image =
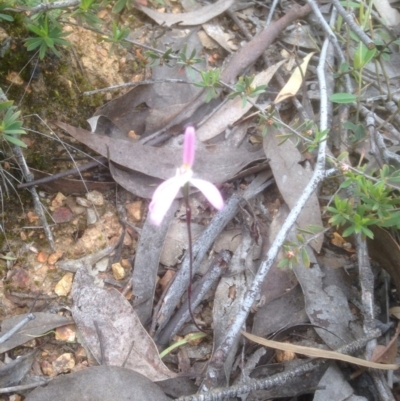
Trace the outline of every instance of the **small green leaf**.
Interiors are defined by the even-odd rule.
[[[372,231],[366,227],[362,226],[361,229],[361,230],[363,233],[364,234],[371,239],[374,239],[374,235]]]
[[[112,13],[116,14],[121,12],[125,7],[127,3],[127,0],[118,0],[115,4],[112,10]]]
[[[15,19],[11,16],[7,14],[0,13],[0,20],[4,20],[6,21],[13,22],[14,20]]]
[[[343,104],[347,104],[355,102],[357,100],[357,96],[349,93],[335,93],[330,96],[329,100],[334,103]]]
[[[301,251],[302,263],[303,263],[305,267],[309,268],[310,266],[310,260],[307,252],[305,248],[303,247]]]
[[[284,259],[278,263],[278,268],[281,268],[288,267],[290,263],[289,259],[286,258]]]
[[[354,55],[353,65],[356,70],[360,70],[368,63],[369,63],[376,54],[377,51],[376,48],[369,50],[361,41]]]
[[[27,148],[27,145],[23,142],[17,138],[4,134],[3,133],[3,138],[7,141],[15,145],[25,148]]]
[[[14,261],[18,259],[15,257],[4,255],[0,254],[0,259],[11,261]]]
[[[12,107],[13,101],[11,100],[9,101],[1,102],[0,105],[0,111],[4,110],[10,107],[11,105]]]
[[[349,153],[345,151],[346,152],[342,152],[337,158],[337,161],[340,162],[343,160],[348,160],[349,156]]]
[[[347,228],[343,231],[342,236],[345,237],[346,237],[354,233],[355,231],[355,227],[353,226],[351,226]]]

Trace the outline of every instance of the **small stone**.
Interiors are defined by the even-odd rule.
[[[47,361],[43,361],[41,364],[41,369],[44,375],[52,377],[52,376],[56,376],[55,375],[54,369],[51,363]]]
[[[37,257],[37,261],[40,263],[47,263],[49,256],[46,252],[41,251],[41,252],[38,253]]]
[[[92,208],[87,208],[86,211],[87,225],[91,225],[96,223],[97,219],[97,215],[95,210]]]
[[[94,204],[92,205],[98,206],[102,206],[104,203],[104,198],[102,194],[98,191],[94,190],[86,194],[86,198]]]
[[[54,252],[56,253],[51,254],[48,258],[47,262],[52,265],[53,265],[62,257],[63,253],[59,251]]]
[[[84,348],[83,347],[79,347],[75,352],[75,357],[78,362],[80,362],[87,358],[87,354]]]
[[[56,285],[54,292],[59,296],[66,296],[70,293],[72,286],[73,274],[69,272],[63,276],[63,277]]]
[[[124,279],[126,275],[125,270],[121,265],[120,263],[113,263],[112,266],[113,275],[116,280],[120,280]]]
[[[33,223],[37,221],[38,219],[39,221],[39,216],[35,213],[31,211],[30,210],[27,214],[28,221],[31,223]]]
[[[71,371],[75,365],[75,361],[72,353],[64,353],[55,360],[52,364],[52,365],[54,369],[58,374],[63,373],[67,373]]]
[[[132,221],[136,222],[140,222],[142,218],[142,201],[137,201],[135,202],[126,204],[126,208],[128,216],[130,217]]]
[[[136,134],[134,130],[132,130],[128,132],[128,136],[129,138],[137,140],[140,139],[140,136]]]
[[[68,207],[58,207],[57,210],[56,208],[52,214],[52,216],[53,220],[57,223],[63,223],[71,221],[73,219],[73,215],[71,211]]]
[[[129,260],[130,259],[122,259],[121,262],[122,267],[125,269],[131,269],[131,264]]]
[[[65,199],[66,201],[66,196],[59,192],[51,202],[51,206],[53,209],[54,210],[59,207],[64,205]]]
[[[104,9],[100,11],[99,12],[97,15],[100,19],[104,19],[109,13],[107,9]]]
[[[74,342],[76,338],[76,332],[75,325],[65,325],[67,326],[58,327],[55,332],[55,340],[58,341]]]
[[[86,199],[81,197],[77,197],[76,199],[76,203],[81,206],[87,208],[92,206],[91,202]]]

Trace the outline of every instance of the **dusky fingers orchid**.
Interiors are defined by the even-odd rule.
[[[183,163],[181,167],[177,169],[176,175],[162,183],[156,190],[153,195],[152,200],[149,206],[150,218],[153,224],[160,225],[164,217],[178,193],[180,189],[192,185],[201,191],[207,199],[217,210],[221,210],[224,206],[224,201],[218,189],[211,183],[205,180],[194,178],[192,168],[195,156],[195,128],[190,126],[186,128],[184,137],[183,154]]]

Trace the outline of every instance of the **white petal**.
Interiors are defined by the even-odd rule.
[[[149,206],[150,218],[153,223],[158,226],[161,224],[164,217],[167,212],[180,189],[185,183],[187,181],[181,176],[176,176],[169,179],[162,183],[156,190],[153,195],[152,200]]]
[[[215,185],[207,181],[200,179],[195,179],[191,178],[189,182],[201,191],[207,199],[217,210],[221,210],[224,206],[224,202],[221,194]]]

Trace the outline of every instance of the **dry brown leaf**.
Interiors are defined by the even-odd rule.
[[[398,293],[400,293],[400,247],[399,245],[387,230],[377,226],[370,226],[370,228],[374,234],[374,239],[367,238],[367,243],[370,257],[374,260],[389,273],[397,289]]]
[[[115,289],[105,289],[97,287],[94,283],[94,279],[87,272],[85,267],[78,270],[75,276],[72,293],[74,302],[72,311],[74,319],[81,335],[92,354],[99,363],[116,366],[122,366],[137,371],[153,381],[165,380],[176,376],[161,361],[155,344],[142,325],[136,313],[128,301]]]
[[[381,345],[377,345],[373,352],[371,360],[375,362],[378,362],[386,364],[392,363],[395,359],[397,355],[398,346],[397,345],[397,339],[400,333],[400,325],[398,325],[395,334],[386,346]]]
[[[352,245],[338,233],[336,232],[334,232],[331,241],[331,243],[336,246],[346,250],[346,251],[350,252],[354,252],[354,249],[352,249]]]
[[[400,319],[400,307],[398,306],[394,307],[393,307],[389,309],[390,315],[396,317],[398,319]]]
[[[285,351],[289,351],[315,358],[324,358],[333,360],[337,360],[350,363],[369,368],[372,368],[384,370],[397,370],[400,366],[395,364],[387,364],[385,365],[373,362],[350,356],[333,351],[319,349],[317,348],[301,346],[288,343],[284,343],[265,339],[242,331],[242,334],[247,338],[257,343],[268,347]]]
[[[97,134],[59,122],[55,123],[78,140],[97,152],[108,157],[126,169],[118,169],[119,176],[114,175],[113,164],[109,165],[115,180],[132,193],[140,197],[151,198],[154,192],[154,187],[160,183],[159,179],[168,179],[176,174],[176,169],[182,162],[182,150],[163,147],[154,147],[131,142],[125,139],[115,138]],[[196,157],[193,168],[197,175],[203,179],[216,183],[221,183],[228,180],[249,164],[264,158],[263,150],[250,152],[243,146],[238,148],[230,147],[224,143],[215,145],[211,148],[199,147],[196,152]]]
[[[190,26],[200,25],[225,12],[234,2],[234,0],[220,0],[215,3],[201,8],[193,12],[172,14],[165,13],[161,13],[146,7],[138,6],[139,9],[160,25],[164,25],[170,27],[176,24]]]
[[[280,192],[291,210],[294,207],[306,186],[312,178],[313,172],[309,164],[304,167],[300,164],[302,157],[299,151],[290,139],[279,145],[280,140],[276,137],[282,133],[274,127],[270,127],[268,133],[264,139],[263,145],[265,153],[270,162],[270,166]],[[301,212],[297,221],[299,226],[304,229],[311,225],[323,227],[318,197],[314,192],[308,200]],[[312,248],[319,253],[322,246],[323,236],[321,235],[314,240],[311,244]],[[308,234],[304,236],[308,239]]]
[[[227,126],[240,119],[249,109],[253,107],[252,103],[248,102],[243,108],[243,99],[239,96],[229,100],[196,131],[197,137],[202,141],[206,141],[216,136],[225,130]],[[278,69],[286,61],[283,60],[256,75],[252,84],[255,87],[259,85],[268,84]],[[258,97],[255,97],[251,100],[256,101]]]
[[[399,25],[400,23],[400,15],[399,11],[391,6],[389,0],[380,0],[374,2],[374,6],[377,10],[380,15],[387,23],[390,27],[395,27]]]
[[[307,68],[309,62],[311,58],[314,54],[313,52],[307,55],[304,59],[302,64],[296,67],[288,81],[278,94],[273,104],[279,103],[288,98],[297,94],[297,93],[301,87]]]

